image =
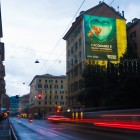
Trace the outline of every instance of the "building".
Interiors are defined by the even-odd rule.
[[[17,96],[11,96],[10,99],[10,114],[11,116],[15,116],[19,114],[19,103],[21,99],[21,97]]]
[[[5,79],[4,81],[5,73],[5,66],[3,64],[4,59],[5,61],[5,56],[4,47],[4,43],[1,42],[1,38],[3,37],[2,27],[1,12],[1,5],[0,8],[0,107],[1,109],[3,106],[3,98],[6,92],[5,87]],[[0,114],[1,116],[2,114],[2,112],[0,108]]]
[[[119,59],[125,51],[126,47],[126,25],[124,16],[124,12],[122,10],[122,14],[118,11],[117,11],[112,7],[108,6],[107,4],[103,2],[98,2],[100,3],[96,6],[86,11],[81,11],[79,15],[76,19],[72,24],[72,25],[65,35],[64,35],[63,39],[66,40],[66,58],[67,62],[66,67],[67,67],[66,72],[67,76],[68,98],[68,104],[71,109],[76,110],[83,107],[79,101],[78,103],[78,96],[83,89],[82,82],[82,70],[84,69],[84,65],[90,61],[94,61],[97,63],[101,61],[102,64],[105,60],[105,63],[107,63],[107,60],[118,61]],[[109,29],[112,30],[113,26],[107,28],[102,26],[104,24],[111,24],[107,22],[108,20],[113,21],[115,26],[113,35],[110,35],[110,30],[107,35],[104,31],[104,34],[102,28],[109,30]],[[116,36],[115,41],[116,41],[115,45],[114,44],[110,45],[111,47],[107,44],[103,44],[104,41],[103,38],[107,40],[110,36],[110,38]],[[88,43],[92,41],[92,37],[96,37],[96,44],[92,43]],[[116,46],[116,50],[114,50],[115,54],[113,54],[113,47]],[[87,27],[94,23],[95,26],[92,25],[90,29],[90,27]],[[102,35],[99,38],[99,35],[102,31]],[[89,22],[89,24],[88,25],[85,21]],[[91,38],[89,39],[86,38]]]
[[[20,114],[25,114],[23,113],[29,114],[29,97],[30,97],[28,93],[27,95],[23,95],[21,98],[20,102],[19,103],[19,110]]]
[[[131,21],[133,22],[128,22],[127,25],[127,36],[128,40],[127,38],[128,42],[128,46],[131,52],[134,56],[132,57],[139,58],[140,58],[140,38],[139,40],[140,36],[140,19],[135,18]]]
[[[67,95],[66,80],[66,76],[55,76],[48,74],[44,74],[46,75],[36,75],[33,79],[30,84],[30,102],[29,100],[30,108],[29,113],[33,115],[34,116],[40,117],[44,117],[48,114],[53,113],[55,113],[56,109],[58,109],[62,111],[65,111],[67,106],[67,100],[66,102]]]

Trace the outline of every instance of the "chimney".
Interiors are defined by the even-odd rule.
[[[122,11],[122,15],[124,18],[124,11]]]

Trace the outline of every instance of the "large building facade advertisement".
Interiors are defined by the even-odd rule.
[[[88,15],[84,15],[84,20],[85,38],[85,47],[86,59],[89,60],[115,60],[113,61],[118,60],[118,54],[117,37],[117,28],[116,19],[114,18],[109,18],[94,16]]]

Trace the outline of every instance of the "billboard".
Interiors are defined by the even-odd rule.
[[[126,27],[125,20],[119,19],[102,17],[89,15],[84,15],[84,22],[85,40],[85,52],[86,60],[107,60],[116,61],[122,56],[126,49]],[[121,54],[120,52],[121,50]]]

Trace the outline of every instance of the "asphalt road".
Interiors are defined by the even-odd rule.
[[[10,118],[10,121],[14,129],[18,140],[36,140],[34,139],[41,140],[140,140],[140,135],[131,133],[128,130],[128,134],[125,130],[125,133],[117,131],[107,131],[109,130],[105,128],[101,129],[94,129],[94,127],[90,126],[79,125],[64,123],[52,123],[48,122],[45,120],[35,120],[31,123],[29,123],[28,119],[22,119],[24,118],[19,119],[15,118]]]

